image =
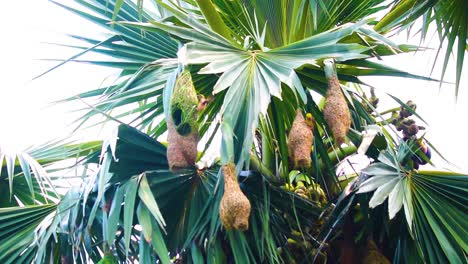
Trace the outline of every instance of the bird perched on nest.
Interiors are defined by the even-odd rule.
[[[289,161],[294,169],[307,168],[311,167],[311,158],[310,154],[313,141],[313,131],[315,124],[314,119],[310,113],[307,113],[305,120],[301,110],[302,109],[297,109],[295,118],[293,122],[292,127],[288,136],[288,145]]]

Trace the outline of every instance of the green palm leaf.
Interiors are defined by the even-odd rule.
[[[440,43],[438,50],[438,55],[442,50],[442,45],[447,40],[447,47],[445,51],[443,66],[441,73],[441,81],[443,80],[452,51],[456,51],[456,70],[455,95],[458,96],[467,42],[468,30],[468,18],[467,13],[468,7],[468,3],[462,0],[450,1],[424,1],[422,2],[409,0],[411,1],[397,1],[397,4],[382,19],[375,27],[377,31],[382,32],[411,28],[418,19],[422,17],[423,25],[421,28],[421,37],[423,41],[429,33],[429,25],[433,23],[436,25]],[[434,65],[437,60],[437,56],[434,63]]]
[[[57,205],[53,204],[48,204],[46,205],[34,205],[23,207],[14,207],[0,208],[0,224],[1,244],[0,248],[1,250],[0,259],[4,263],[14,263],[23,257],[24,262],[33,262],[35,249],[30,246],[35,241],[34,231],[43,220],[49,215],[55,211]]]
[[[369,203],[369,207],[375,207],[381,204],[388,198],[389,219],[393,219],[403,206],[405,215],[410,232],[414,232],[416,241],[422,250],[423,259],[430,263],[448,262],[453,263],[465,263],[468,247],[463,238],[468,234],[468,226],[464,220],[466,209],[466,196],[468,192],[468,175],[445,172],[406,171],[399,165],[408,154],[398,155],[402,160],[395,157],[387,152],[379,157],[379,162],[373,164],[364,170],[365,173],[373,176],[360,184],[358,193],[363,193],[375,190]]]
[[[5,152],[0,149],[0,179],[3,179],[0,188],[3,189],[9,196],[3,196],[1,203],[4,207],[18,205],[18,202],[30,205],[38,203],[48,203],[59,197],[50,178],[45,170],[38,161],[29,154],[25,152]]]
[[[108,153],[101,162],[101,169],[94,181],[95,190],[89,190],[86,186],[77,192],[70,193],[64,201],[71,201],[77,198],[80,202],[74,206],[65,207],[67,203],[62,205],[63,215],[56,217],[50,226],[40,233],[41,243],[50,243],[50,235],[55,232],[71,232],[88,236],[93,241],[103,240],[123,258],[127,255],[135,254],[132,249],[134,245],[129,236],[145,237],[142,248],[153,248],[156,255],[146,250],[139,257],[143,259],[150,259],[156,256],[164,262],[168,262],[167,258],[179,249],[191,249],[187,256],[191,257],[199,250],[220,257],[219,241],[224,236],[219,224],[218,207],[222,192],[217,166],[200,172],[192,170],[180,171],[175,175],[169,171],[165,155],[165,147],[137,130],[123,125],[119,128],[114,148],[112,138],[104,146],[104,153]],[[322,210],[315,205],[287,192],[280,188],[269,185],[260,174],[251,171],[243,185],[253,203],[254,208],[258,208],[253,215],[252,233],[261,234],[261,242],[249,239],[241,233],[228,233],[227,238],[234,252],[240,250],[251,253],[242,260],[254,262],[260,259],[278,259],[274,249],[284,241],[284,237],[274,237],[273,233],[284,229],[283,225],[288,225],[283,218],[284,213],[296,215],[301,223],[308,223],[319,216]],[[86,246],[86,242],[72,239],[71,243],[81,248],[97,259],[103,257],[94,253],[95,246]],[[65,214],[71,222],[59,228],[59,221]],[[109,182],[121,187],[104,187],[104,193],[100,195],[102,185],[109,186]],[[46,247],[41,247],[39,253],[43,256],[49,254]],[[106,158],[111,163],[106,171]],[[135,229],[137,224],[141,225],[141,232]],[[153,152],[152,162],[146,159]],[[271,223],[271,228],[264,225],[267,221]],[[271,195],[271,203],[264,199]],[[293,200],[296,207],[289,206]],[[123,202],[123,210],[118,209]],[[251,252],[252,245],[256,250]],[[182,210],[174,210],[175,206]],[[133,167],[126,166],[133,163]]]
[[[76,121],[78,129],[92,120],[96,114],[106,117],[97,124],[105,124],[110,120],[121,124],[106,140],[81,143],[51,142],[24,154],[0,155],[2,190],[9,194],[0,199],[1,205],[14,207],[0,210],[0,232],[4,232],[0,261],[40,262],[61,259],[81,263],[96,262],[114,258],[120,262],[137,261],[141,263],[200,262],[279,263],[299,260],[314,262],[321,256],[335,257],[338,253],[336,243],[353,231],[351,244],[359,247],[366,237],[374,238],[384,254],[395,262],[466,263],[467,246],[465,240],[467,228],[463,220],[466,209],[467,176],[450,173],[417,171],[412,169],[411,156],[422,152],[411,145],[398,141],[399,136],[382,115],[372,100],[366,97],[362,76],[396,76],[434,81],[434,79],[391,68],[373,60],[405,52],[418,52],[420,47],[395,44],[383,35],[412,26],[417,18],[423,16],[422,36],[426,36],[429,24],[433,21],[437,24],[441,39],[449,39],[447,54],[451,53],[458,37],[457,82],[459,86],[466,36],[465,10],[460,1],[409,1],[355,0],[337,1],[315,0],[280,0],[246,1],[207,0],[154,1],[155,9],[144,9],[143,1],[105,0],[79,1],[74,5],[56,3],[61,7],[95,23],[107,32],[101,37],[69,35],[71,43],[59,45],[78,50],[76,55],[64,60],[44,74],[70,61],[87,63],[120,69],[119,77],[111,84],[67,98],[63,102],[78,100],[85,105],[82,118]],[[198,115],[199,134],[206,150],[219,149],[221,162],[206,168],[193,168],[172,172],[168,169],[166,147],[154,139],[164,134],[175,81],[183,70],[190,71],[195,91],[212,101]],[[313,115],[315,122],[311,169],[299,173],[306,183],[319,183],[330,202],[323,207],[291,190],[287,137],[297,108]],[[328,84],[323,69],[323,60],[335,58],[338,77],[351,113],[352,125],[346,146],[336,146],[323,116],[323,104]],[[241,232],[223,229],[218,211],[224,189],[220,164],[237,162],[239,184],[252,206],[248,232]],[[40,175],[57,161],[75,159],[73,165],[84,169],[80,182],[61,197],[58,205],[29,205],[47,203],[52,187],[60,185],[61,175],[48,180]],[[380,133],[364,155],[375,160],[358,178],[360,168],[352,176],[358,179],[342,192],[341,187],[353,179],[345,179],[348,175],[337,177],[337,169],[352,158],[363,138],[362,131],[375,127]],[[421,117],[400,100],[391,96],[402,107],[423,121]],[[99,60],[83,58],[88,53],[100,54]],[[383,19],[373,18],[379,12],[385,13]],[[217,142],[220,130],[223,138]],[[363,181],[364,173],[371,177]]]

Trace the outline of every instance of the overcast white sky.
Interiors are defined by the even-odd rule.
[[[29,81],[35,76],[48,68],[52,67],[54,63],[36,60],[43,58],[67,58],[76,52],[43,43],[47,42],[70,43],[63,33],[84,34],[98,34],[101,30],[92,24],[81,19],[45,0],[28,0],[26,1],[4,1],[0,10],[0,23],[2,38],[0,45],[1,84],[0,89],[0,145],[22,149],[33,144],[39,144],[49,140],[66,136],[71,130],[70,122],[80,115],[69,112],[74,108],[66,105],[50,106],[50,102],[64,98],[80,92],[99,87],[104,78],[116,73],[115,69],[70,63],[37,80]],[[459,167],[458,171],[468,172],[468,164],[466,156],[468,145],[466,138],[468,109],[468,85],[466,85],[468,62],[466,62],[458,101],[455,104],[454,89],[453,85],[444,85],[440,91],[438,83],[399,78],[368,77],[364,80],[376,87],[381,100],[380,111],[397,104],[383,94],[388,92],[405,101],[414,100],[418,106],[418,112],[430,125],[427,130],[427,138],[432,141],[445,156],[449,160]],[[420,75],[429,75],[435,51],[427,51],[423,53],[407,54],[383,58],[385,64]],[[81,138],[98,139],[105,136],[105,132],[93,130],[82,134]],[[445,76],[448,81],[454,81],[454,64],[452,61]],[[438,168],[448,167],[440,159],[434,159]],[[399,36],[393,40],[399,44],[406,41],[405,36]],[[436,48],[438,44],[436,36],[429,46]],[[435,71],[434,78],[439,78],[440,64]],[[411,40],[415,45],[417,40]]]

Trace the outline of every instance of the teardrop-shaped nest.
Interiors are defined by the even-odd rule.
[[[171,109],[170,114],[167,119],[168,139],[167,156],[170,170],[174,171],[174,170],[192,167],[194,168],[198,152],[197,153],[198,135],[198,125],[197,120],[198,116],[198,112],[197,108],[198,100],[196,92],[192,82],[191,76],[189,71],[185,71],[177,78],[171,99]]]
[[[313,141],[313,129],[314,123],[313,119],[308,122],[305,120],[301,110],[299,108],[296,112],[296,116],[293,122],[290,132],[288,136],[288,146],[289,160],[290,164],[294,169],[307,168],[311,167],[311,158],[310,154]]]
[[[247,197],[244,195],[239,186],[235,170],[235,164],[231,163],[223,166],[222,170],[224,175],[225,187],[224,193],[221,201],[219,209],[219,214],[223,225],[227,230],[234,229],[244,231],[248,230],[249,224],[249,218],[251,209],[251,205]]]
[[[341,90],[339,82],[336,76],[332,76],[328,81],[329,85],[326,96],[325,106],[323,112],[325,120],[331,130],[336,143],[340,145],[345,142],[346,135],[350,129],[351,123],[351,115],[345,98]]]

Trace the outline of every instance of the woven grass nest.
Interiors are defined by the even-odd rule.
[[[198,117],[198,100],[196,92],[192,82],[192,79],[189,71],[185,71],[181,73],[177,79],[170,102],[171,106],[170,114],[167,119],[168,139],[167,156],[170,170],[174,171],[174,170],[191,167],[195,166],[197,156],[198,134],[198,125],[197,121]]]
[[[338,146],[345,142],[346,136],[350,128],[351,124],[351,117],[349,109],[347,103],[343,94],[341,90],[339,81],[334,68],[334,64],[329,65],[325,64],[326,69],[325,70],[328,81],[328,89],[326,95],[325,107],[323,112],[325,120],[331,130],[336,143]]]
[[[311,165],[311,158],[310,154],[313,141],[313,133],[314,121],[312,115],[309,113],[307,114],[305,119],[300,109],[298,109],[290,131],[288,137],[288,144],[289,162],[294,169],[309,168]]]
[[[233,229],[241,231],[245,231],[248,230],[249,224],[249,218],[251,209],[251,205],[248,199],[243,193],[240,188],[238,183],[235,168],[235,164],[231,163],[223,166],[222,169],[224,175],[225,187],[223,196],[220,205],[219,210],[219,214],[223,225],[227,230]]]

